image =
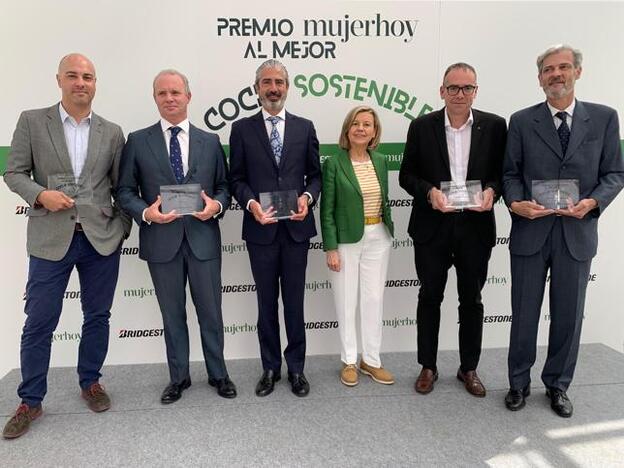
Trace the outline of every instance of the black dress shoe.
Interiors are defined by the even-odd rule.
[[[296,396],[300,397],[304,397],[308,395],[310,388],[308,381],[303,373],[299,374],[295,373],[288,373],[288,379],[291,384],[291,390]]]
[[[260,397],[266,396],[273,392],[275,382],[278,382],[281,378],[280,373],[272,370],[265,370],[262,375],[256,386],[255,391],[256,395]]]
[[[561,417],[567,418],[571,417],[573,412],[573,408],[572,404],[567,395],[566,392],[559,389],[553,388],[546,388],[546,396],[550,399],[551,403],[551,407],[556,414]]]
[[[523,408],[526,402],[525,398],[530,395],[530,385],[528,385],[522,389],[518,390],[510,389],[507,394],[505,398],[505,405],[509,410],[513,411],[517,411]]]
[[[217,379],[209,378],[208,382],[210,386],[216,387],[218,395],[224,398],[234,398],[237,396],[237,392],[235,384],[230,380],[229,376],[223,377],[225,378]]]
[[[190,378],[186,379],[180,383],[169,383],[162,393],[161,398],[161,404],[169,404],[174,402],[180,399],[182,395],[183,391],[191,386],[191,382]]]

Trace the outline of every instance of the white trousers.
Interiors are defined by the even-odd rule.
[[[362,239],[355,244],[339,244],[338,249],[341,265],[340,272],[329,271],[333,291],[341,341],[341,360],[346,364],[355,364],[357,360],[357,346],[356,313],[359,298],[362,358],[366,363],[374,367],[381,367],[380,352],[382,337],[383,300],[391,242],[391,238],[384,223],[366,225]]]

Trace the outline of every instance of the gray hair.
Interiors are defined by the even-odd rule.
[[[452,71],[456,69],[459,69],[472,72],[475,76],[475,81],[477,74],[475,68],[469,64],[468,64],[464,62],[458,62],[448,66],[443,76],[443,83],[446,78],[447,75]]]
[[[543,65],[545,59],[551,55],[561,52],[566,51],[570,51],[573,56],[573,64],[576,69],[580,68],[582,64],[583,57],[581,51],[570,46],[566,44],[560,44],[549,47],[548,49],[538,56],[536,62],[538,70],[538,73],[541,73]]]
[[[175,75],[181,78],[184,84],[186,94],[190,94],[190,88],[188,78],[182,73],[174,69],[164,69],[158,73],[155,77],[153,81],[153,88],[154,90],[157,79],[164,75]]]
[[[280,62],[274,59],[269,59],[264,62],[257,68],[256,73],[255,81],[254,85],[257,87],[259,83],[262,72],[267,69],[276,69],[282,72],[287,86],[289,86],[289,77],[288,72],[285,66]]]

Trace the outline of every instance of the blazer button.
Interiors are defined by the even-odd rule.
[[[70,218],[71,220],[75,220],[77,218],[73,215],[71,215]]]
[[[278,176],[278,182],[282,182],[282,177],[280,176]]]

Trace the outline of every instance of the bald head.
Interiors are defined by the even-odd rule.
[[[83,117],[89,114],[91,110],[91,103],[95,95],[96,87],[96,78],[94,65],[88,58],[81,54],[76,53],[72,53],[65,56],[60,60],[56,77],[58,85],[62,92],[62,104],[64,108],[70,115],[78,120]]]
[[[92,62],[85,56],[81,54],[77,53],[70,53],[61,58],[58,67],[58,75],[62,74],[68,67],[70,67],[77,62],[80,62],[88,66],[91,70],[94,77],[95,75],[95,68]]]

